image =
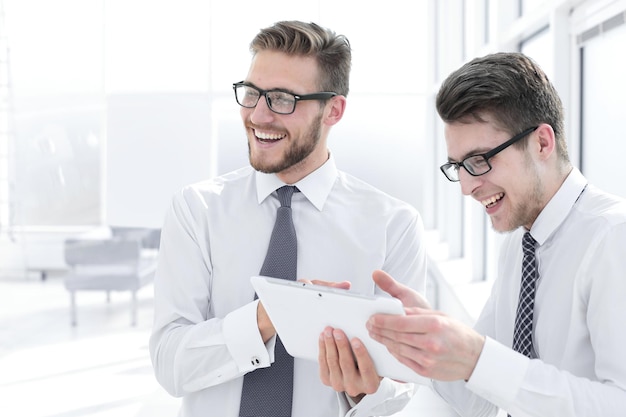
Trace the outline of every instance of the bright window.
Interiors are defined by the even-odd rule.
[[[582,70],[582,152],[581,169],[591,183],[610,192],[626,197],[626,184],[623,179],[623,157],[626,153],[626,125],[624,121],[624,109],[626,109],[626,86],[624,82],[623,69],[615,63],[616,51],[621,51],[626,40],[626,25],[620,25],[587,41],[581,48]]]

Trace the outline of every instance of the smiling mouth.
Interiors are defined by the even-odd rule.
[[[504,197],[504,193],[500,193],[496,195],[495,195],[488,199],[484,200],[481,201],[481,202],[485,208],[488,208],[492,207],[499,201]]]
[[[287,136],[285,134],[271,133],[267,132],[263,132],[256,130],[254,132],[256,137],[259,141],[267,143],[277,141],[282,139]]]

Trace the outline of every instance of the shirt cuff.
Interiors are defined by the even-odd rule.
[[[381,416],[393,414],[403,409],[414,395],[417,389],[416,385],[412,383],[401,383],[388,378],[383,378],[376,392],[372,394],[365,395],[358,404],[355,404],[347,394],[342,393],[346,400],[345,404],[353,407],[348,410],[342,410],[341,416],[350,417]]]
[[[224,339],[228,349],[241,373],[246,373],[259,368],[269,367],[273,359],[275,336],[266,344],[264,344],[258,327],[257,318],[257,310],[258,300],[245,305],[233,311],[224,317],[223,328]]]
[[[486,336],[485,344],[475,368],[466,386],[470,390],[478,395],[495,404],[509,404],[513,402],[519,393],[530,363],[530,359],[522,354]]]

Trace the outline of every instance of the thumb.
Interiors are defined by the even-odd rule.
[[[382,270],[374,270],[372,276],[373,280],[378,287],[392,296],[396,298],[401,298],[403,291],[403,285],[398,282],[386,272]]]
[[[399,299],[405,307],[418,307],[427,309],[431,308],[428,302],[420,293],[405,285],[397,281],[387,273],[381,270],[375,270],[372,275],[373,280],[378,287],[393,297]]]

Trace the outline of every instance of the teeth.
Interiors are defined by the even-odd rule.
[[[264,132],[255,131],[256,136],[260,139],[267,140],[277,140],[282,138],[285,136],[282,134],[275,134]]]
[[[500,194],[493,196],[491,198],[484,200],[481,201],[481,202],[485,207],[489,206],[493,204],[499,200],[504,196],[504,193],[500,193]]]

